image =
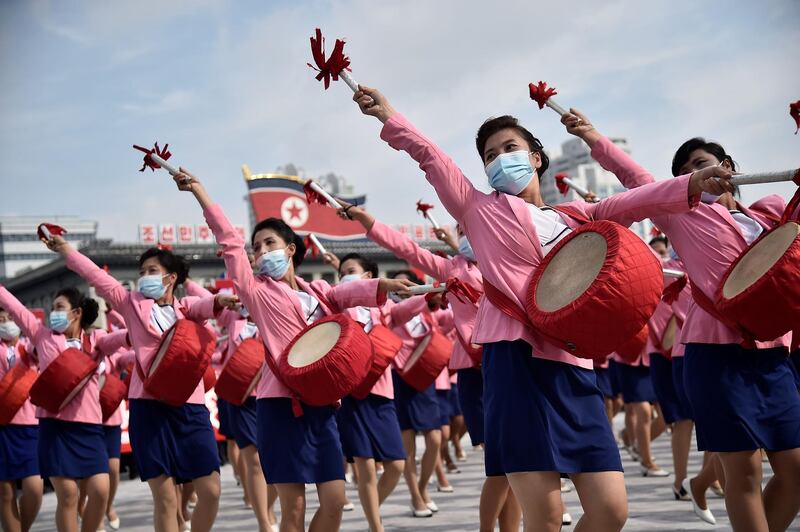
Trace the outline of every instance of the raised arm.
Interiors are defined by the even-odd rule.
[[[120,349],[125,348],[130,349],[131,347],[129,340],[127,330],[122,330],[106,334],[97,339],[95,349],[98,355],[98,360],[104,357],[109,357]]]
[[[188,278],[184,283],[184,287],[187,296],[201,297],[205,297],[213,295],[210,291],[203,287],[198,283]]]
[[[12,294],[2,285],[0,285],[0,307],[8,311],[14,321],[28,338],[32,340],[38,336],[44,327],[35,315],[28,309]]]
[[[481,195],[453,161],[436,145],[422,134],[404,117],[395,111],[385,96],[375,89],[360,85],[359,91],[355,93],[354,98],[364,114],[377,117],[384,125],[380,136],[393,148],[407,152],[418,164],[425,173],[428,180],[434,187],[444,206],[456,220],[460,220],[473,204],[475,197]]]
[[[404,300],[392,306],[388,314],[390,326],[394,327],[398,327],[403,325],[427,308],[427,302],[424,295],[417,295]]]

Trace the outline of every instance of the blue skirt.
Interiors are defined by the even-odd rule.
[[[487,476],[497,476],[516,472],[553,471],[564,473],[611,471],[622,471],[620,455],[606,415],[602,393],[597,387],[594,372],[564,363],[534,358],[531,346],[522,340],[512,342],[504,341],[485,344],[483,360],[485,421],[486,436],[485,465]]]
[[[650,371],[648,367],[643,365],[637,366],[632,366],[624,364],[618,364],[619,373],[621,380],[623,400],[624,404],[643,402],[648,402],[652,403],[656,401],[656,396],[650,375]]]
[[[692,408],[686,392],[684,376],[684,356],[671,358],[673,383],[677,401],[681,406],[681,410],[688,416],[687,419],[693,419]]]
[[[109,472],[108,456],[105,447],[105,438],[102,425],[98,424],[63,421],[51,418],[40,418],[39,423],[38,456],[40,473],[43,478],[54,477],[62,477],[76,479],[90,477],[94,475]]]
[[[227,440],[234,439],[234,434],[233,429],[231,426],[231,409],[236,405],[233,405],[221,398],[217,398],[217,405],[219,425],[218,432],[226,438]]]
[[[316,407],[302,404],[303,416],[294,417],[290,398],[266,398],[257,400],[257,431],[258,451],[265,477],[269,483],[300,483],[311,484],[344,479],[343,454],[335,418],[335,409],[331,406]]]
[[[141,399],[130,399],[129,404],[130,411],[129,434],[133,456],[143,482],[162,475],[175,478],[177,483],[185,483],[195,479],[207,476],[220,469],[219,456],[214,432],[210,420],[210,414],[206,406],[201,404],[187,404],[177,407],[155,400]]]
[[[40,475],[37,447],[38,447],[39,429],[38,425],[0,425],[0,481],[11,481]]]
[[[106,450],[109,458],[120,458],[121,452],[121,426],[104,426],[103,427]]]
[[[609,365],[608,367],[611,384],[612,396],[615,397],[619,396],[622,392],[622,386],[620,372],[620,364],[613,359],[609,359]]]
[[[735,344],[718,345],[689,343],[686,347],[685,356],[684,382],[695,419],[698,449],[719,452],[747,451],[762,448],[768,451],[781,451],[800,447],[800,398],[785,348],[759,349],[745,349]]]
[[[257,425],[256,398],[252,395],[240,406],[232,404],[227,404],[230,427],[237,445],[241,449],[251,445],[257,445]]]
[[[393,400],[370,393],[364,400],[358,400],[350,396],[343,398],[337,417],[344,456],[352,463],[355,457],[362,458],[372,458],[377,462],[406,459],[399,425]]]
[[[450,418],[464,415],[463,414],[460,405],[458,389],[458,385],[454,383],[449,391]]]
[[[650,353],[650,374],[652,385],[666,423],[671,424],[680,421],[691,419],[689,413],[685,411],[681,403],[678,399],[673,382],[673,375],[672,364],[670,360],[657,353]]]
[[[441,418],[439,412],[439,406],[436,394],[435,384],[431,384],[426,390],[419,392],[404,381],[393,368],[392,375],[397,415],[401,430],[414,430],[418,432],[426,432],[432,430],[439,430],[441,426]]]
[[[441,426],[449,425],[451,416],[450,395],[450,390],[436,390],[437,403],[439,408],[439,417]]]
[[[791,352],[790,359],[792,363],[792,368],[794,371],[794,375],[797,388],[800,390],[800,349]]]
[[[478,446],[484,443],[484,419],[483,396],[483,376],[480,368],[466,368],[458,370],[458,388],[459,402],[461,406],[467,430],[470,436],[471,442],[473,446]]]
[[[605,398],[613,398],[615,394],[612,389],[611,380],[610,370],[607,368],[595,368],[594,371],[598,387]]]

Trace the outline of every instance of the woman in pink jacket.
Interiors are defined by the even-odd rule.
[[[281,219],[271,218],[260,221],[254,228],[251,239],[258,274],[254,274],[243,240],[197,179],[187,172],[174,177],[179,189],[192,192],[203,208],[204,215],[222,251],[227,273],[233,280],[236,291],[257,325],[268,355],[276,361],[292,340],[309,325],[324,316],[357,306],[380,306],[385,300],[387,291],[405,291],[409,283],[384,279],[361,280],[332,287],[324,281],[307,282],[294,273],[303,258],[305,247],[301,238]],[[317,484],[320,506],[311,523],[311,530],[336,530],[340,525],[345,496],[342,451],[332,406],[316,407],[302,404],[303,416],[294,417],[290,391],[267,366],[259,384],[257,405],[259,454],[266,478],[276,485],[281,506],[281,528],[286,532],[303,530],[305,510],[305,483]]]
[[[28,398],[7,425],[0,425],[0,469],[0,526],[3,530],[27,532],[35,520],[41,505],[43,490],[43,483],[40,473],[37,453],[38,431],[38,421],[35,415],[35,408]],[[33,354],[33,348],[27,340],[21,336],[21,331],[8,312],[0,307],[0,381],[17,365],[25,366],[35,371],[37,366]],[[17,482],[21,483],[21,497],[17,500]]]
[[[184,406],[173,406],[159,400],[145,389],[138,371],[133,372],[129,392],[129,432],[133,454],[141,479],[149,484],[154,503],[154,527],[157,532],[177,531],[177,510],[176,484],[192,482],[198,497],[198,503],[192,517],[192,529],[202,531],[211,529],[218,509],[220,489],[218,452],[209,412],[205,405],[202,378]],[[164,249],[150,248],[139,259],[140,274],[136,292],[130,292],[117,280],[76,250],[60,236],[55,236],[45,244],[64,257],[66,265],[83,278],[124,318],[130,342],[136,354],[136,364],[144,368],[149,368],[165,334],[178,319],[188,319],[201,322],[211,318],[224,307],[235,303],[234,299],[226,296],[202,299],[188,297],[180,300],[173,295],[175,288],[184,282],[188,273],[188,266],[183,259]]]
[[[605,414],[602,396],[597,387],[590,359],[579,359],[544,340],[535,331],[505,314],[491,301],[484,301],[479,310],[472,342],[483,344],[484,398],[486,426],[486,469],[488,475],[506,475],[521,505],[527,527],[558,531],[562,522],[559,471],[570,474],[585,508],[581,523],[595,530],[620,530],[627,517],[626,493],[619,454]],[[537,174],[546,168],[547,160],[541,143],[511,116],[489,120],[479,129],[476,144],[494,193],[480,193],[445,153],[413,127],[378,91],[362,86],[354,96],[363,113],[377,117],[384,125],[381,135],[393,148],[406,151],[420,165],[448,211],[461,224],[473,248],[483,276],[485,289],[489,282],[498,292],[523,308],[528,278],[549,250],[581,222],[545,207],[541,199]],[[625,226],[655,214],[688,212],[702,190],[723,191],[725,186],[709,178],[730,175],[727,171],[719,168],[615,195],[598,203],[573,202],[568,206],[588,218],[613,220]]]

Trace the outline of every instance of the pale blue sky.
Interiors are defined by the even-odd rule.
[[[527,82],[545,79],[559,88],[558,102],[583,109],[604,134],[628,137],[635,158],[658,176],[668,176],[671,157],[680,142],[698,134],[721,142],[745,170],[774,170],[800,165],[800,142],[788,113],[788,103],[800,98],[797,52],[800,48],[800,1],[750,1],[482,2],[447,1],[225,2],[58,2],[13,0],[0,3],[0,71],[2,75],[0,149],[0,214],[75,214],[100,221],[100,235],[128,241],[135,239],[137,223],[202,223],[200,212],[191,198],[177,192],[165,173],[138,173],[141,158],[130,145],[170,142],[175,161],[196,171],[235,222],[246,223],[245,188],[239,168],[245,162],[257,173],[292,161],[314,176],[332,171],[346,176],[359,192],[368,193],[370,209],[389,223],[418,220],[412,208],[417,198],[435,199],[413,161],[380,142],[378,122],[359,113],[346,86],[337,82],[326,93],[305,64],[310,58],[308,39],[318,25],[330,39],[346,36],[355,79],[383,90],[397,108],[446,149],[472,180],[484,187],[485,177],[472,140],[478,126],[488,116],[510,113],[518,116],[552,150],[568,137],[552,111],[539,111],[527,96]],[[749,187],[743,194],[747,202],[774,191],[790,197],[792,186]]]

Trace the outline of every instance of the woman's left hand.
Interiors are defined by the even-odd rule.
[[[390,279],[380,278],[378,289],[383,293],[393,292],[402,297],[408,297],[412,294],[408,289],[416,284],[407,279]]]

